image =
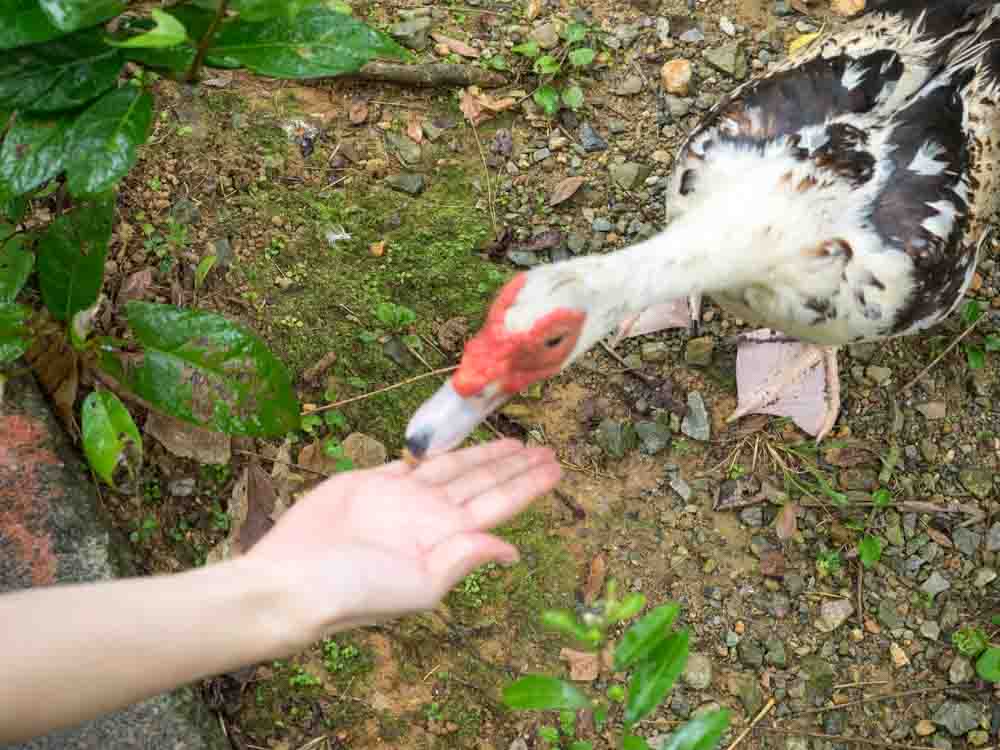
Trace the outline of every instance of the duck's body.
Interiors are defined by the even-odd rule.
[[[470,422],[531,382],[557,373],[613,329],[630,336],[679,325],[698,316],[699,298],[706,293],[733,314],[770,330],[752,335],[740,346],[737,369],[741,403],[734,417],[753,412],[789,415],[808,432],[822,436],[831,428],[840,406],[835,347],[852,342],[877,340],[917,332],[938,323],[956,308],[969,284],[998,202],[1000,153],[1000,3],[975,0],[876,0],[874,11],[764,77],[748,82],[719,103],[682,146],[669,190],[667,230],[647,241],[609,255],[584,257],[539,268],[515,278],[499,296],[482,331],[469,344],[454,380],[416,414],[407,433],[414,453],[451,444]],[[458,398],[463,415],[443,430],[441,412]]]

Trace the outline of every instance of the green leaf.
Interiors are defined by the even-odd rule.
[[[562,35],[565,40],[571,44],[581,42],[586,36],[587,32],[587,28],[584,24],[577,22],[572,22],[564,28]]]
[[[177,46],[187,40],[187,32],[183,24],[172,15],[155,8],[151,10],[151,15],[155,25],[152,29],[141,34],[121,41],[107,40],[107,44],[117,47],[128,48],[154,48],[159,49]]]
[[[991,624],[995,625],[1000,626],[1000,615],[995,615],[991,616]]]
[[[33,253],[23,248],[22,236],[16,235],[4,241],[0,239],[0,270],[0,304],[12,304],[26,282],[34,266],[35,257]]]
[[[971,344],[965,344],[964,347],[969,368],[974,370],[979,369],[985,366],[985,351]]]
[[[30,346],[30,332],[26,325],[31,314],[28,309],[20,305],[9,303],[0,303],[0,365],[14,360],[21,356]]]
[[[303,10],[293,19],[276,18],[258,23],[237,21],[224,26],[210,49],[211,55],[231,57],[260,75],[284,78],[303,78],[333,76],[356,71],[374,57],[409,58],[409,53],[388,36],[349,16],[318,4]]]
[[[627,693],[624,719],[627,727],[632,726],[657,707],[667,694],[682,671],[687,659],[689,647],[689,634],[686,629],[672,635],[665,641],[661,643],[642,661],[638,665],[632,676]]]
[[[124,62],[120,53],[104,45],[99,31],[89,30],[47,43],[18,50],[10,54],[7,60],[0,62],[0,107],[37,112],[52,112],[80,107],[114,86]]]
[[[516,45],[512,48],[512,52],[526,57],[533,58],[537,57],[540,53],[540,47],[538,43],[533,40]]]
[[[890,506],[892,502],[892,496],[889,490],[884,488],[881,488],[872,493],[872,501],[874,506],[878,508],[885,508]]]
[[[961,654],[970,658],[974,658],[987,648],[988,644],[988,640],[986,634],[978,628],[974,627],[965,627],[953,633],[951,638],[951,642]]]
[[[485,60],[485,64],[488,68],[499,71],[505,71],[509,70],[509,66],[505,58],[500,55],[495,55]]]
[[[1000,351],[1000,336],[994,335],[987,335],[984,339],[984,347],[986,352],[995,352]]]
[[[580,108],[584,102],[584,93],[581,87],[577,85],[571,85],[562,91],[562,100],[565,105],[571,109],[575,110]]]
[[[709,713],[687,722],[671,734],[666,742],[662,744],[660,750],[715,750],[729,725],[729,710],[723,709]]]
[[[557,59],[550,55],[544,55],[537,58],[533,64],[533,68],[535,72],[541,75],[555,75],[559,73],[561,67]]]
[[[544,675],[527,675],[505,686],[502,693],[502,700],[508,708],[524,710],[560,710],[586,708],[590,706],[590,702],[586,696],[574,686],[564,681]]]
[[[552,85],[543,85],[536,90],[533,95],[533,99],[542,109],[547,115],[552,116],[556,114],[559,108],[559,103],[560,99],[558,91]]]
[[[548,628],[562,632],[581,641],[587,641],[587,627],[579,623],[571,612],[563,611],[547,610],[542,613],[541,620],[543,624]]]
[[[144,349],[140,357],[102,360],[102,365],[144,399],[172,416],[231,435],[260,436],[282,436],[298,428],[300,423],[299,407],[288,371],[259,338],[221,316],[211,313],[151,303],[132,301],[126,307],[127,321]]]
[[[38,274],[43,300],[48,309],[57,320],[68,321],[78,312],[92,307],[97,300],[103,283],[105,261],[114,219],[114,197],[107,195],[93,202],[80,204],[72,212],[62,215],[52,222],[38,243]]]
[[[964,324],[970,325],[978,320],[982,316],[983,311],[978,301],[974,300],[969,300],[963,307],[961,314],[961,318]]]
[[[131,477],[135,476],[142,460],[142,441],[139,431],[127,409],[115,394],[108,391],[95,391],[88,396],[82,407],[82,440],[84,452],[94,472],[110,486],[114,486],[114,476],[119,466],[124,465]]]
[[[5,218],[10,221],[15,222],[20,222],[27,210],[28,206],[28,197],[23,196],[16,196],[5,201],[0,200],[0,218]],[[4,189],[2,183],[0,183],[0,190]]]
[[[147,139],[151,130],[153,99],[149,93],[132,86],[124,86],[107,93],[79,116],[69,131],[70,152],[66,166],[68,189],[73,196],[93,195],[108,190],[134,166],[138,158],[138,149]]]
[[[995,683],[1000,682],[1000,648],[990,647],[981,654],[976,663],[976,671],[980,678],[989,682]]]
[[[569,55],[569,62],[575,67],[586,67],[592,63],[596,54],[594,50],[590,48],[579,48],[571,51]]]
[[[64,168],[72,120],[65,118],[50,120],[21,116],[15,122],[0,148],[0,191],[12,196],[24,195],[59,174]]]
[[[199,289],[204,283],[208,275],[214,266],[217,260],[217,256],[213,254],[205,257],[199,263],[195,270],[194,279],[195,285],[195,289]]]
[[[870,535],[866,535],[858,545],[858,550],[859,556],[865,568],[870,568],[880,560],[883,549],[881,540],[877,537]]]
[[[56,27],[42,9],[37,0],[0,0],[0,49],[11,49],[47,41],[62,36],[65,32]]]
[[[609,619],[615,622],[619,622],[630,619],[641,611],[646,603],[646,597],[637,591],[629,594],[620,602],[609,608],[607,615]]]
[[[559,742],[559,731],[555,727],[547,726],[540,726],[537,731],[539,738],[548,743],[555,744]]]
[[[622,743],[623,750],[650,750],[650,747],[644,739],[638,736],[627,733],[623,736]]]
[[[316,2],[316,0],[297,0],[293,1],[281,0],[232,0],[229,7],[239,12],[241,18],[247,21],[262,21],[279,16],[292,19],[305,7]]]
[[[593,746],[593,743],[589,741],[578,740],[571,743],[568,750],[592,750]]]
[[[655,608],[629,627],[615,648],[614,659],[614,671],[622,671],[638,661],[645,658],[665,640],[670,636],[668,630],[680,612],[680,606],[676,603],[669,603]]]
[[[123,0],[37,0],[39,4],[51,23],[62,32],[70,32],[96,25],[121,13],[128,3]]]

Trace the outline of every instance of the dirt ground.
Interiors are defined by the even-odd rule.
[[[535,730],[555,717],[508,713],[498,704],[501,686],[523,672],[568,673],[558,653],[566,643],[537,624],[542,609],[580,607],[599,570],[655,604],[676,600],[711,673],[688,676],[639,732],[652,739],[708,705],[734,709],[730,742],[772,697],[776,705],[742,746],[827,750],[866,740],[886,748],[995,747],[1000,704],[949,642],[952,632],[971,625],[993,632],[1000,528],[990,533],[998,507],[994,476],[1000,456],[1000,377],[995,353],[976,370],[959,344],[908,390],[902,389],[965,328],[959,317],[924,336],[840,353],[845,395],[835,434],[818,449],[782,420],[751,418],[730,426],[722,421],[735,404],[733,336],[741,327],[708,303],[698,352],[679,331],[628,341],[616,350],[630,368],[599,348],[563,375],[515,402],[493,421],[494,430],[553,446],[567,470],[559,490],[503,531],[523,550],[521,565],[475,572],[434,613],[338,637],[291,659],[211,680],[205,688],[238,748],[542,748]],[[815,0],[816,16],[778,15],[772,2],[595,2],[584,6],[533,2],[522,8],[437,3],[433,29],[481,48],[504,49],[546,23],[583,17],[597,30],[598,63],[585,76],[586,99],[579,111],[548,120],[528,98],[535,81],[518,66],[495,96],[511,95],[520,103],[473,129],[459,110],[460,91],[354,81],[275,82],[226,71],[196,90],[163,79],[157,86],[159,113],[154,137],[124,188],[109,269],[109,292],[146,268],[153,272],[146,297],[222,312],[258,332],[295,372],[304,403],[324,407],[454,364],[464,336],[475,330],[494,291],[522,264],[619,248],[663,224],[663,184],[679,142],[705,109],[738,81],[706,64],[702,52],[738,42],[754,70],[784,56],[788,42],[831,19],[824,0]],[[238,442],[228,463],[180,458],[151,437],[141,492],[104,498],[149,573],[202,565],[236,522],[232,488],[248,461],[256,461],[294,496],[318,465],[316,442],[363,432],[397,454],[408,416],[442,381],[433,375],[372,397],[350,401],[280,444]],[[968,344],[996,328],[1000,283],[991,249],[972,293],[988,314]],[[677,57],[692,61],[696,76],[691,95],[667,102],[660,91],[660,66]],[[693,392],[704,399],[711,430],[708,441],[692,438],[680,425]],[[883,539],[882,559],[865,571],[855,552],[864,533]],[[396,23],[403,8],[387,3],[354,10],[377,25]],[[800,509],[792,538],[779,539],[774,518],[790,502]],[[574,197],[551,208],[548,198],[568,175],[586,178]],[[388,325],[377,312],[386,302],[413,310],[412,322]],[[414,196],[392,186],[401,173],[421,175],[424,188]],[[195,268],[209,254],[219,258],[203,285],[195,285]],[[608,145],[603,151],[583,148],[584,123]],[[852,611],[834,624],[823,606],[832,601]],[[513,244],[491,254],[489,245],[510,226]],[[591,687],[602,691],[621,676],[602,674]],[[891,493],[887,508],[871,503],[879,488]],[[628,163],[639,165],[638,178],[617,177]],[[680,41],[691,28],[703,31],[704,41]],[[322,360],[330,366],[310,380],[307,371]],[[927,693],[886,698],[919,687]]]

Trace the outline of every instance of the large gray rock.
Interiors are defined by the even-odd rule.
[[[8,458],[0,463],[0,545],[0,593],[59,583],[98,581],[132,574],[124,547],[103,520],[87,468],[51,414],[47,404],[30,375],[8,381],[0,415],[0,454]],[[229,750],[230,746],[213,716],[193,688],[185,687],[72,729],[53,733],[24,744],[8,746],[6,750],[129,750],[140,747],[149,750]],[[94,686],[101,684],[102,674],[94,672]]]

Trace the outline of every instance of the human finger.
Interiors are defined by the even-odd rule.
[[[503,483],[493,487],[466,502],[463,507],[470,524],[470,528],[481,529],[491,528],[510,519],[529,505],[536,498],[552,489],[558,482],[561,476],[562,470],[554,458],[549,461],[543,461]]]
[[[489,562],[499,562],[503,564],[514,564],[520,559],[517,550],[514,546],[491,534],[479,532],[470,532],[456,535],[448,538],[430,550],[426,559],[427,570],[433,582],[434,597],[441,598],[466,576],[479,566]]]
[[[485,463],[492,462],[523,449],[523,444],[513,439],[501,439],[437,456],[419,465],[412,473],[412,477],[433,485],[437,485],[447,482]]]
[[[447,494],[449,500],[456,504],[461,504],[493,488],[503,484],[516,476],[529,470],[537,464],[554,461],[554,454],[549,448],[537,448],[527,449],[503,456],[494,461],[486,462],[438,487]]]

